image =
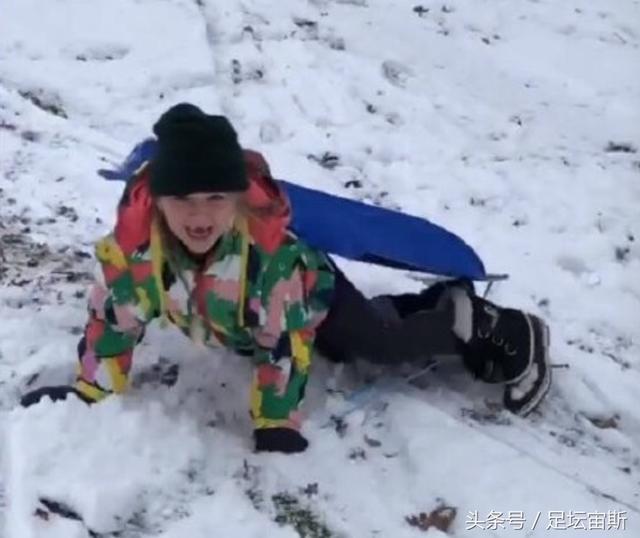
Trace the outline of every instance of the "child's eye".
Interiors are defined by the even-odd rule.
[[[226,199],[226,196],[222,194],[213,194],[208,197],[209,202],[210,201],[221,201]]]

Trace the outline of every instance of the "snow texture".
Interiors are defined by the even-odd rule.
[[[405,519],[445,503],[458,508],[451,536],[549,536],[555,511],[624,513],[626,530],[567,530],[569,536],[640,536],[640,155],[640,3],[636,0],[458,0],[415,3],[398,0],[49,0],[3,0],[0,15],[0,411],[1,434],[0,519],[6,538],[116,536],[124,538],[349,536],[406,538],[426,535]],[[166,108],[183,100],[231,117],[244,145],[264,152],[276,177],[429,218],[457,233],[478,250],[490,271],[510,273],[510,281],[492,288],[491,299],[542,315],[551,326],[554,382],[548,398],[531,418],[519,419],[500,409],[501,387],[479,386],[456,363],[442,365],[410,385],[386,371],[352,413],[347,396],[363,388],[365,375],[315,360],[304,429],[312,444],[306,453],[294,456],[253,454],[247,406],[250,366],[242,357],[194,348],[174,330],[152,329],[136,353],[132,390],[89,409],[76,400],[19,410],[18,397],[31,387],[71,381],[93,268],[92,243],[110,228],[122,186],[99,180],[94,171],[119,162]],[[419,289],[422,283],[411,274],[344,262],[345,271],[369,294]],[[490,512],[525,514],[525,528],[517,531],[508,520],[492,530],[467,529],[473,511],[485,520]],[[71,506],[83,520],[33,517],[39,497]]]

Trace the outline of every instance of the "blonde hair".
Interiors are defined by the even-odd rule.
[[[156,196],[152,195],[152,219],[156,220],[160,226],[160,230],[163,234],[163,238],[176,240],[175,234],[170,229],[163,211],[160,206],[159,200],[162,196]],[[230,193],[236,195],[235,201],[234,221],[239,217],[249,218],[256,216],[248,203],[246,192],[239,193]]]

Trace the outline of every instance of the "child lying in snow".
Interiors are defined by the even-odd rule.
[[[539,403],[549,389],[548,328],[539,318],[514,309],[501,308],[475,295],[470,282],[458,281],[438,284],[420,293],[366,299],[324,253],[309,247],[286,229],[291,214],[287,201],[271,178],[260,155],[241,149],[234,129],[225,117],[207,115],[191,104],[179,104],[163,114],[153,128],[158,138],[158,154],[125,189],[114,232],[97,242],[96,254],[102,268],[89,298],[89,320],[79,346],[79,374],[74,386],[42,387],[23,396],[22,405],[31,406],[45,396],[57,401],[72,393],[89,404],[125,390],[134,347],[141,340],[146,323],[161,317],[177,325],[189,338],[212,346],[221,345],[252,358],[256,370],[251,390],[251,414],[255,426],[254,435],[256,451],[303,452],[309,443],[300,432],[301,418],[299,409],[304,393],[313,347],[333,360],[348,361],[358,357],[376,363],[414,361],[435,355],[459,355],[474,374],[489,383],[505,383],[504,406],[514,413],[525,415]]]

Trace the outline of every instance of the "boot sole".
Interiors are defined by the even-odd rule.
[[[545,364],[543,377],[537,389],[534,389],[534,393],[533,397],[514,413],[524,418],[535,409],[545,397],[549,390],[551,383],[551,369],[549,359],[550,332],[548,327],[544,321],[538,317],[533,315],[529,315],[528,320],[532,329],[536,332],[535,337],[540,339],[542,343],[543,354],[542,361]],[[533,356],[531,365],[533,365]]]
[[[507,381],[507,385],[516,384],[525,378],[530,372],[534,362],[533,350],[534,348],[532,344],[530,347],[530,353],[528,359],[528,364],[520,374],[516,377]],[[535,332],[535,328],[533,327],[532,320],[534,316],[525,314],[525,318],[528,326],[530,337],[534,341],[536,337]],[[542,323],[544,323],[539,318],[535,318]],[[545,327],[547,326],[543,324]],[[548,339],[548,333],[547,336]]]

